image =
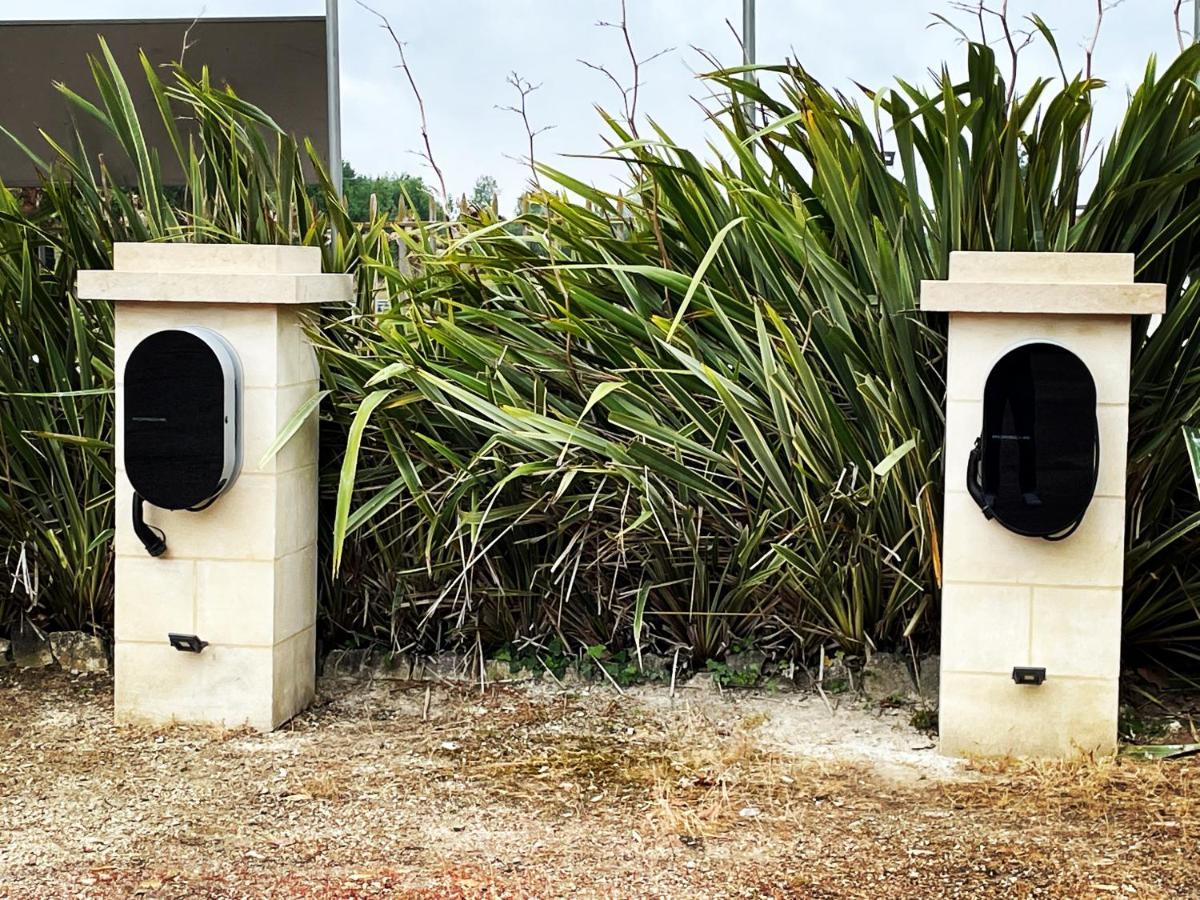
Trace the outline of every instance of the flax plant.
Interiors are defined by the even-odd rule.
[[[837,649],[853,654],[934,642],[939,586],[940,495],[945,479],[961,477],[963,461],[942,459],[945,321],[917,311],[920,279],[944,277],[953,249],[1135,252],[1139,278],[1168,284],[1168,314],[1134,324],[1125,636],[1130,650],[1188,664],[1200,637],[1200,510],[1178,429],[1200,419],[1194,236],[1200,212],[1199,49],[1189,48],[1160,72],[1151,62],[1116,133],[1102,142],[1091,189],[1083,188],[1097,78],[1065,73],[1014,89],[986,45],[969,44],[965,78],[937,72],[927,86],[904,83],[851,98],[830,90],[796,64],[716,71],[709,147],[686,148],[659,128],[605,117],[610,153],[630,174],[625,187],[603,190],[544,164],[519,216],[503,221],[489,207],[437,224],[349,220],[313,153],[231,92],[176,69],[161,74],[142,62],[170,146],[149,146],[122,73],[104,47],[93,62],[98,105],[64,87],[64,100],[116,136],[135,183],[122,183],[81,141],[28,149],[45,174],[37,204],[0,193],[0,464],[0,548],[21,572],[37,570],[36,594],[19,589],[0,616],[32,615],[103,630],[111,623],[112,409],[111,311],[73,296],[75,270],[109,265],[114,240],[243,241],[321,246],[326,270],[356,274],[355,302],[322,310],[310,323],[326,393],[305,408],[322,416],[322,623],[326,638],[409,649],[455,646],[481,651],[509,642],[543,653],[597,646],[690,654],[695,664],[750,645],[797,662]],[[183,186],[164,185],[159,155],[169,153],[185,174]]]
[[[352,266],[362,234],[320,198],[331,189],[312,152],[281,131],[266,114],[210,82],[206,71],[194,79],[177,67],[160,76],[143,55],[136,77],[147,82],[159,114],[158,123],[142,123],[135,112],[127,80],[103,41],[91,64],[96,104],[66,84],[59,88],[75,119],[90,118],[117,141],[119,159],[92,154],[78,127],[65,145],[45,136],[45,146],[24,148],[42,176],[38,191],[0,191],[0,558],[13,576],[0,590],[0,625],[25,616],[52,626],[105,631],[111,627],[112,584],[114,384],[111,304],[79,300],[74,291],[79,268],[110,268],[112,243],[119,241],[242,241],[258,243],[308,243],[322,247],[329,267]],[[166,184],[161,176],[163,157],[170,156],[184,174],[182,184]],[[146,136],[152,125],[167,137],[152,147]],[[318,188],[307,186],[303,167],[318,174]],[[135,172],[132,184],[113,172]]]
[[[556,637],[571,643],[624,643],[634,620],[660,648],[683,647],[701,660],[752,644],[787,657],[834,646],[857,655],[931,638],[939,589],[940,493],[944,479],[961,477],[965,460],[943,460],[944,320],[917,311],[920,279],[945,277],[950,252],[958,249],[1133,252],[1140,278],[1167,282],[1171,308],[1157,328],[1135,323],[1126,632],[1132,650],[1192,655],[1198,635],[1197,499],[1177,432],[1200,413],[1192,331],[1198,326],[1192,236],[1200,210],[1196,86],[1200,49],[1187,49],[1160,74],[1152,61],[1117,133],[1102,146],[1092,190],[1081,189],[1097,78],[1065,75],[1013,91],[987,45],[970,44],[965,80],[942,71],[929,88],[904,83],[854,99],[829,90],[798,65],[760,66],[753,82],[739,68],[709,75],[726,99],[711,113],[713,140],[703,154],[678,144],[659,128],[640,138],[627,123],[607,117],[613,156],[632,173],[626,190],[602,190],[542,164],[541,186],[514,223],[480,217],[471,230],[438,240],[398,230],[412,272],[400,272],[389,260],[363,259],[386,296],[405,299],[376,320],[343,321],[314,333],[337,380],[331,408],[348,433],[333,522],[333,570],[368,546],[399,572],[377,627],[403,619],[404,630],[479,643]]]

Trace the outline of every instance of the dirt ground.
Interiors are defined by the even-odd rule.
[[[961,764],[938,758],[930,738],[907,725],[909,714],[844,701],[833,712],[816,696],[718,692],[707,685],[616,692],[601,685],[569,691],[538,687],[433,687],[408,682],[325,680],[315,707],[274,735],[186,728],[150,731],[112,725],[108,679],[0,671],[0,896],[7,897],[613,897],[1175,897],[1200,895],[1200,760],[1141,762],[1125,759],[1049,764]]]

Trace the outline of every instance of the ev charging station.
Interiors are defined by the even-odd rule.
[[[1116,749],[1125,537],[1125,490],[1132,316],[1164,312],[1165,285],[1134,282],[1134,257],[1128,254],[952,252],[948,280],[922,282],[921,310],[949,313],[946,390],[945,494],[942,549],[941,661],[939,713],[940,752],[947,755],[1066,757],[1080,752],[1109,754]]]
[[[165,509],[199,511],[208,507],[233,486],[242,464],[242,375],[240,361],[232,345],[216,331],[196,326],[154,331],[139,342],[126,362],[123,380],[124,466],[133,491],[132,527],[152,557],[161,556],[167,549],[165,534],[145,524],[144,504]]]
[[[278,434],[319,387],[315,352],[302,333],[303,306],[352,299],[351,276],[321,274],[321,250],[305,246],[148,244],[116,244],[113,271],[80,271],[77,286],[80,298],[114,301],[117,411],[114,693],[116,720],[155,725],[183,722],[272,730],[302,710],[312,699],[315,677],[317,478],[317,424],[315,413],[275,455],[267,455]]]

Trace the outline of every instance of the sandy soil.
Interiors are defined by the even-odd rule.
[[[937,758],[930,737],[907,726],[908,712],[875,710],[844,700],[834,712],[813,696],[717,693],[709,687],[638,689],[621,696],[602,686],[568,692],[538,687],[433,687],[404,682],[326,680],[315,707],[275,735],[179,728],[155,732],[112,725],[110,683],[106,679],[0,671],[0,897],[628,897],[1180,897],[1200,893],[1200,762],[1077,761],[1073,763],[964,765]]]

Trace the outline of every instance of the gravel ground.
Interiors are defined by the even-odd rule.
[[[1079,761],[1051,764],[960,764],[936,757],[930,737],[907,726],[908,713],[844,701],[832,712],[820,699],[803,695],[723,694],[696,682],[671,697],[665,687],[616,693],[601,686],[562,692],[541,686],[434,687],[406,682],[325,680],[314,708],[274,735],[186,728],[151,731],[112,725],[108,679],[0,671],[0,896],[7,897],[677,897],[1175,897],[1200,895],[1200,762]]]

